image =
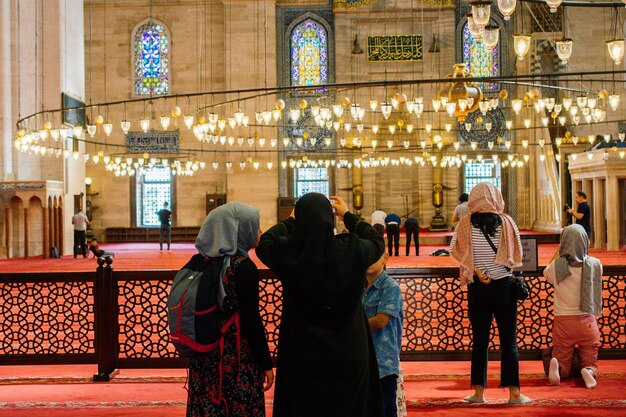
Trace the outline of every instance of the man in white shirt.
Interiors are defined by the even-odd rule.
[[[73,248],[74,258],[77,258],[78,248],[80,247],[84,258],[87,258],[86,234],[87,226],[89,223],[87,216],[83,213],[83,209],[79,208],[78,212],[72,217],[72,222],[74,229],[74,241]]]
[[[380,210],[377,209],[376,211],[372,212],[371,219],[372,217],[371,223],[374,228],[381,237],[384,237],[385,219],[387,215],[384,211]]]

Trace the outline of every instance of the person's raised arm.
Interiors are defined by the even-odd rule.
[[[377,261],[385,250],[385,245],[383,239],[370,224],[364,221],[357,216],[349,212],[348,206],[342,198],[338,196],[331,196],[330,199],[335,201],[332,205],[338,218],[342,220],[349,231],[358,235],[361,239],[365,241],[365,244],[368,249],[368,259],[370,265]]]
[[[261,235],[258,245],[256,249],[256,254],[263,263],[271,269],[273,266],[273,260],[275,257],[277,245],[280,239],[285,239],[292,233],[295,222],[296,221],[291,215],[289,218],[282,221],[273,226]]]

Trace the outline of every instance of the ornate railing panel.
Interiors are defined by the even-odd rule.
[[[109,267],[102,267],[95,273],[33,274],[0,274],[0,313],[3,319],[0,323],[0,362],[9,363],[99,363],[100,378],[106,379],[113,369],[121,367],[171,367],[184,365],[169,342],[167,323],[166,299],[175,271],[115,271]],[[471,348],[471,329],[468,317],[466,292],[459,288],[457,268],[432,268],[428,269],[395,269],[387,272],[402,285],[404,303],[403,360],[430,359],[434,360],[467,359]],[[520,353],[523,358],[537,358],[539,350],[551,345],[552,309],[552,287],[538,274],[525,276],[531,287],[530,298],[519,304],[518,331]],[[601,334],[601,355],[626,358],[626,266],[605,267],[603,300],[604,304],[603,314],[599,319]],[[270,271],[261,270],[260,309],[268,336],[271,352],[275,355],[280,323],[282,291],[280,283]],[[491,349],[497,349],[499,345],[496,329],[492,328]]]
[[[0,335],[0,356],[8,359],[19,356],[26,358],[38,356],[45,357],[54,356],[58,358],[64,357],[68,360],[59,362],[93,362],[95,349],[94,310],[94,273],[72,274],[22,274],[0,278]]]

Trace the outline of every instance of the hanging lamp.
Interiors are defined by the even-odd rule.
[[[624,55],[625,43],[624,38],[617,38],[617,27],[619,23],[619,16],[617,6],[615,9],[613,22],[612,23],[612,39],[606,41],[609,57],[614,61],[615,65],[619,65],[621,62]]]
[[[503,16],[504,20],[510,20],[510,16],[514,13],[516,6],[516,4],[517,0],[498,0],[497,3],[500,12]]]

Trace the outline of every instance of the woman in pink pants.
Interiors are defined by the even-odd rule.
[[[549,369],[549,379],[552,385],[560,385],[560,378],[566,378],[570,376],[573,351],[576,346],[580,353],[581,375],[587,388],[596,387],[598,348],[601,340],[596,317],[601,315],[602,307],[602,266],[599,260],[588,255],[589,239],[583,227],[575,223],[565,228],[562,234],[560,246],[552,261],[544,270],[544,276],[554,287],[553,351]]]

